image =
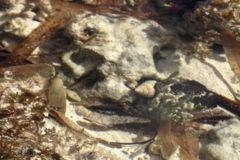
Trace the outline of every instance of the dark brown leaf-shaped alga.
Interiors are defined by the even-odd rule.
[[[179,158],[182,160],[196,160],[198,159],[199,147],[199,142],[197,136],[192,133],[188,131],[186,126],[178,124],[175,124],[169,120],[163,120],[162,119],[160,128],[155,140],[149,147],[149,149],[150,153],[154,154],[159,155],[164,159],[169,159],[172,154],[178,149],[179,149]]]

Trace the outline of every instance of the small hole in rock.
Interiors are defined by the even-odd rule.
[[[220,44],[215,43],[210,47],[215,53],[222,54],[224,53],[224,49],[222,45]]]
[[[94,28],[89,27],[84,29],[84,33],[85,33],[90,36],[91,36],[97,33],[97,30]]]
[[[60,160],[61,158],[61,156],[57,153],[53,153],[52,155],[52,159],[55,160]]]
[[[138,85],[139,85],[145,82],[146,81],[151,80],[155,80],[155,78],[153,77],[143,77],[137,81]]]
[[[41,9],[37,6],[33,8],[32,11],[33,12],[37,14],[39,14],[40,10]]]
[[[154,57],[154,62],[156,63],[160,60],[165,60],[167,58],[163,57],[160,53],[155,53],[153,57]]]
[[[4,62],[10,55],[10,53],[8,51],[4,50],[0,50],[0,62]]]
[[[167,44],[163,46],[160,48],[161,53],[162,52],[174,52],[175,51],[175,47],[174,46],[170,44]]]
[[[1,2],[0,0],[0,10],[6,10],[12,7],[12,4],[10,2],[2,0]]]
[[[105,78],[105,76],[103,74],[96,70],[94,70],[92,71],[86,75],[76,81],[78,81],[78,83],[82,83],[86,88],[90,88],[94,86],[94,84],[97,84],[95,83],[100,82],[104,80]]]
[[[181,40],[186,43],[189,43],[194,41],[194,37],[192,35],[188,34],[181,34],[183,35],[179,35]]]

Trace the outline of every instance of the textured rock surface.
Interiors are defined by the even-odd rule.
[[[15,36],[19,38],[23,38],[27,36],[36,28],[40,25],[40,21],[44,21],[45,19],[49,14],[51,10],[51,6],[49,1],[42,0],[38,1],[38,3],[37,4],[28,2],[25,0],[18,0],[20,1],[12,0],[7,0],[3,2],[1,3],[3,3],[0,9],[0,25],[3,29],[0,30],[0,34],[7,33],[11,35],[11,36]],[[17,44],[14,44],[18,42],[16,37],[16,40],[11,39],[9,40],[6,36],[2,36],[0,39],[1,39],[3,46],[7,48],[7,49],[11,49]],[[38,10],[37,12],[35,11]]]
[[[12,33],[14,35],[21,37],[25,37],[29,34],[36,28],[39,26],[39,22],[35,21],[31,20],[33,19],[27,18],[29,19],[19,18],[15,18],[15,19],[8,21],[8,22],[4,27],[4,32],[8,33]],[[30,26],[32,27],[27,27]]]
[[[197,81],[202,84],[203,84],[210,90],[220,94],[231,99],[233,99],[239,95],[240,91],[239,81],[232,71],[227,61],[228,61],[225,55],[221,55],[214,53],[210,57],[203,59],[193,56],[185,56],[181,51],[176,51],[166,55],[163,51],[163,53],[158,53],[165,59],[160,59],[156,62],[156,66],[158,70],[161,75],[167,77],[175,72],[179,72],[178,73],[177,77],[185,79],[193,80]]]
[[[224,54],[211,53],[209,57],[205,58],[193,55],[188,55],[180,49],[181,41],[176,34],[156,22],[148,20],[140,20],[130,17],[110,14],[106,15],[95,14],[90,12],[84,12],[73,16],[59,35],[57,34],[36,52],[52,53],[46,61],[56,66],[58,77],[62,78],[68,88],[76,92],[66,93],[61,81],[53,91],[58,92],[59,87],[63,90],[61,102],[64,107],[65,116],[78,126],[83,125],[87,131],[96,137],[111,141],[134,142],[149,139],[149,135],[144,133],[146,125],[141,123],[137,128],[142,131],[137,132],[114,128],[108,132],[110,126],[121,122],[116,119],[124,117],[123,122],[131,121],[126,116],[112,115],[111,109],[127,111],[137,111],[157,122],[164,116],[172,118],[175,122],[180,122],[184,119],[193,116],[187,112],[219,106],[224,107],[214,99],[220,98],[214,92],[232,99],[240,92],[240,85],[230,68]],[[19,79],[12,81],[12,71],[2,72],[3,83],[0,78],[0,91],[4,93],[0,98],[1,102],[9,101],[3,106],[11,111],[11,105],[19,105],[14,109],[22,111],[18,113],[22,121],[15,123],[21,127],[19,123],[25,120],[32,130],[31,125],[36,125],[41,129],[22,133],[21,128],[15,128],[23,136],[37,139],[34,146],[29,147],[33,158],[53,158],[60,157],[68,159],[152,159],[145,152],[146,145],[127,146],[120,149],[113,149],[99,143],[58,124],[55,120],[48,117],[47,100],[42,100],[40,106],[32,105],[33,102],[22,100],[26,93],[36,97],[46,89],[50,75],[45,78],[41,78],[41,69],[35,72],[19,72]],[[42,0],[35,4],[28,3],[24,0],[19,1],[9,0],[4,2],[5,7],[0,6],[0,33],[4,35],[0,39],[2,46],[11,50],[18,41],[11,37],[24,38],[43,21],[51,11],[51,6],[48,1]],[[230,155],[234,158],[240,155],[238,151],[233,150],[240,146],[237,137],[240,126],[238,121],[230,121],[223,125],[218,125],[213,131],[215,140],[211,141],[211,133],[202,140],[203,149],[201,154],[207,159],[229,159],[224,155]],[[110,110],[105,113],[96,113],[83,107],[106,108]],[[14,130],[13,124],[8,125],[9,119],[0,119],[0,123],[4,125],[4,131],[10,129]],[[27,141],[19,141],[18,145],[13,147],[23,150],[24,144],[30,145]],[[36,113],[40,113],[40,120],[35,124],[35,120],[29,121],[29,114],[31,120],[35,118]],[[132,6],[136,2],[127,0],[122,2]],[[72,99],[78,102],[71,102],[65,99],[67,94]],[[60,100],[53,96],[55,108]],[[174,159],[179,159],[177,152],[170,157]],[[11,94],[15,95],[16,100],[7,98]],[[225,151],[223,156],[219,156],[218,150]],[[22,155],[29,157],[27,148]],[[4,139],[0,145],[4,146],[8,139]],[[93,1],[84,1],[86,3],[96,3]],[[24,69],[16,67],[17,72]],[[7,156],[13,151],[9,148]],[[25,78],[24,73],[32,76]],[[131,114],[133,121],[140,118],[135,118]],[[36,14],[35,9],[41,9]],[[109,122],[104,124],[99,123],[105,121]],[[33,133],[40,137],[35,138]],[[17,141],[22,138],[16,137]],[[55,51],[59,54],[54,55]],[[40,148],[40,151],[35,148]]]
[[[106,61],[105,65],[100,66],[103,73],[107,75],[110,74],[116,74],[120,78],[129,79],[133,78],[138,81],[141,77],[148,76],[157,76],[158,74],[155,68],[153,58],[154,48],[158,48],[169,42],[172,37],[172,35],[166,31],[163,27],[152,21],[141,22],[141,21],[131,18],[119,18],[115,14],[116,18],[112,17],[107,17],[99,15],[93,15],[90,13],[84,13],[76,16],[66,29],[66,34],[72,37],[79,43],[81,48],[85,49],[90,50],[103,57]]]
[[[77,45],[81,48],[81,52],[75,53],[81,56],[87,54],[91,57],[95,57],[92,62],[88,61],[78,63],[74,62],[75,68],[72,68],[75,77],[79,72],[79,76],[84,75],[81,70],[78,72],[79,67],[88,72],[96,70],[94,74],[98,73],[97,77],[103,77],[93,82],[90,86],[85,87],[80,84],[75,85],[73,88],[81,95],[88,105],[95,105],[96,102],[88,100],[97,97],[101,99],[110,99],[115,102],[118,101],[122,104],[127,104],[128,109],[135,101],[144,103],[137,105],[146,112],[150,108],[155,108],[160,105],[160,100],[166,98],[164,91],[161,89],[155,93],[155,87],[141,87],[139,85],[150,80],[160,81],[166,79],[170,76],[178,73],[174,78],[193,80],[204,85],[210,90],[233,100],[239,92],[240,88],[237,80],[230,68],[225,56],[213,53],[212,56],[203,60],[194,56],[188,56],[179,50],[175,50],[177,40],[175,36],[162,27],[162,26],[151,21],[141,21],[131,18],[120,18],[108,17],[97,15],[92,15],[90,12],[85,14],[77,15],[75,19],[67,26],[66,31],[67,36],[72,37]],[[170,94],[171,100],[176,106],[180,103],[175,96]],[[143,99],[143,102],[140,97],[155,97],[152,99]],[[67,60],[71,62],[76,61],[70,56]],[[99,63],[100,56],[103,60]],[[154,112],[159,118],[158,112]],[[89,66],[84,64],[89,62]],[[67,64],[66,59],[63,63]],[[134,94],[134,88],[137,92]],[[169,110],[174,110],[177,108],[173,108]],[[139,88],[142,90],[140,94]],[[161,106],[165,106],[163,102]],[[94,63],[96,66],[92,67]],[[71,68],[73,66],[67,65]],[[148,41],[145,41],[147,37]]]
[[[235,119],[225,123],[221,124],[212,130],[207,136],[202,139],[203,146],[201,155],[203,159],[218,160],[225,160],[227,159],[238,160],[240,156],[240,142],[239,138],[240,134],[239,132],[240,124],[239,120]]]
[[[160,117],[168,115],[176,121],[179,121],[190,116],[187,112],[196,109],[200,109],[203,107],[212,107],[216,104],[207,103],[211,98],[212,93],[208,91],[208,89],[226,97],[233,99],[239,92],[239,82],[234,75],[229,66],[225,56],[213,53],[211,57],[203,59],[193,56],[187,56],[181,51],[175,49],[177,40],[176,37],[161,26],[150,21],[141,21],[130,18],[115,18],[96,15],[85,13],[77,16],[69,25],[66,29],[66,35],[73,38],[75,42],[83,51],[81,54],[89,50],[95,54],[101,56],[104,60],[95,67],[98,74],[97,77],[102,77],[87,87],[81,84],[73,87],[83,98],[82,103],[88,106],[104,106],[103,100],[109,99],[107,105],[119,105],[124,108],[128,108],[134,106],[153,119],[158,121]],[[140,85],[155,80],[156,85],[149,91],[149,87],[141,87],[141,92],[139,92]],[[175,75],[172,81],[161,81]],[[187,79],[187,82],[182,82],[178,79]],[[152,96],[145,96],[150,93],[154,93]],[[94,102],[88,100],[96,98]],[[186,91],[185,88],[193,88]],[[80,62],[79,66],[83,65]],[[200,108],[197,108],[199,104]]]
[[[1,78],[5,79],[11,83],[11,82],[16,84],[16,86],[17,86],[26,92],[28,92],[32,94],[37,94],[41,92],[45,92],[47,90],[48,86],[48,81],[55,75],[55,71],[53,67],[49,65],[45,64],[33,64],[31,65],[24,65],[16,67],[8,67],[0,70],[0,74]],[[28,69],[31,68],[31,70]],[[20,71],[21,69],[21,73]]]
[[[127,87],[134,88],[138,85],[138,81],[142,79],[165,79],[172,74],[176,72],[179,72],[178,78],[186,78],[190,80],[195,80],[203,84],[209,89],[229,98],[233,99],[239,94],[240,88],[238,84],[238,81],[231,70],[224,55],[213,54],[210,58],[205,59],[204,61],[194,56],[186,56],[179,50],[174,50],[175,44],[177,40],[173,40],[174,36],[161,26],[151,21],[146,21],[142,22],[132,18],[115,18],[96,15],[91,15],[90,13],[86,13],[75,16],[77,17],[66,27],[66,34],[71,37],[72,37],[82,50],[82,51],[78,53],[82,55],[89,50],[94,53],[90,57],[96,57],[91,63],[87,61],[68,65],[73,71],[78,78],[86,72],[89,72],[95,68],[105,77],[110,75],[114,79],[118,79]],[[72,63],[71,56],[66,60],[63,59],[66,64]],[[99,63],[97,55],[101,56],[105,60]],[[111,90],[111,86],[107,88]],[[165,48],[169,46],[171,48]]]
[[[86,95],[94,97],[106,97],[116,101],[126,97],[133,99],[129,96],[131,88],[135,88],[138,84],[138,80],[151,79],[159,79],[161,78],[155,67],[154,60],[154,55],[156,48],[160,48],[171,40],[174,36],[160,25],[152,21],[142,21],[131,18],[119,18],[117,15],[109,17],[98,15],[94,15],[90,13],[84,13],[76,16],[66,29],[66,35],[74,39],[76,44],[82,49],[78,52],[79,56],[88,55],[93,57],[91,62],[89,61],[81,62],[83,61],[76,62],[72,56],[65,56],[70,54],[69,53],[63,54],[63,62],[73,70],[74,75],[79,77],[86,72],[94,71],[94,69],[99,73],[99,77],[104,77],[100,80],[95,82],[91,88],[88,87],[87,91],[81,88],[75,87],[82,96],[86,97]],[[93,64],[98,65],[94,67]]]

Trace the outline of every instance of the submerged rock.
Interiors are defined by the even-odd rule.
[[[72,51],[68,53],[65,53],[62,58],[63,63],[69,68],[70,72],[72,72],[74,77],[77,78],[79,78],[87,74],[95,69],[99,64],[103,63],[103,57],[100,56],[94,52],[93,52],[86,50],[75,50],[77,51]]]
[[[222,54],[221,55],[214,53],[209,57],[202,59],[198,57],[185,55],[184,52],[178,50],[166,55],[162,52],[158,53],[164,58],[157,60],[156,58],[156,66],[161,76],[166,78],[172,74],[177,73],[176,77],[183,79],[194,80],[206,86],[208,89],[226,97],[233,100],[239,95],[240,91],[239,81],[230,67],[227,59],[226,55]]]
[[[151,21],[141,21],[133,18],[127,17],[118,17],[117,15],[113,15],[108,17],[99,15],[95,15],[90,13],[84,13],[76,16],[71,23],[67,26],[66,30],[66,34],[74,39],[78,43],[80,48],[92,51],[104,58],[106,62],[102,65],[97,68],[106,75],[112,74],[113,75],[117,75],[119,79],[132,79],[131,77],[135,78],[135,80],[139,80],[142,76],[153,76],[158,77],[158,74],[155,68],[153,58],[155,48],[159,48],[170,41],[173,36],[169,33],[160,25],[155,22]]]
[[[30,33],[40,25],[40,22],[44,21],[49,14],[50,14],[51,8],[50,2],[49,0],[45,0],[35,1],[38,3],[31,3],[26,0],[7,0],[3,2],[1,2],[0,13],[0,26],[2,29],[0,30],[0,34],[6,34],[7,32],[7,36],[5,35],[0,38],[1,42],[6,49],[10,50],[19,42],[19,38],[23,38],[27,37]],[[9,39],[9,36],[13,36],[16,38]]]
[[[179,46],[182,42],[178,36],[154,21],[146,20],[140,20],[127,16],[108,14],[102,15],[89,12],[83,12],[76,15],[66,24],[65,28],[55,35],[46,46],[41,46],[39,52],[51,53],[52,58],[45,61],[55,65],[59,77],[63,77],[63,82],[59,79],[48,88],[48,97],[51,101],[42,100],[40,107],[33,105],[29,108],[25,103],[30,102],[23,100],[26,92],[31,95],[42,94],[47,90],[47,86],[52,74],[53,68],[49,65],[42,64],[36,65],[19,66],[12,68],[6,68],[1,70],[0,74],[4,82],[0,84],[0,90],[4,93],[0,100],[4,102],[6,93],[13,93],[20,107],[25,107],[29,114],[35,113],[41,110],[41,124],[43,118],[45,123],[40,126],[40,139],[43,133],[47,138],[42,140],[41,148],[49,145],[51,151],[58,152],[48,156],[75,159],[79,158],[98,159],[106,154],[99,149],[94,149],[99,142],[97,138],[101,134],[100,138],[114,142],[142,142],[137,139],[147,135],[142,131],[150,131],[147,125],[133,126],[141,130],[135,132],[127,130],[124,125],[124,130],[115,130],[105,131],[111,127],[126,123],[135,116],[143,115],[157,123],[161,123],[162,118],[170,118],[176,122],[180,122],[192,116],[192,112],[219,106],[225,108],[230,108],[234,112],[238,104],[232,101],[240,91],[239,83],[228,65],[225,55],[215,53],[207,58],[185,54],[185,50],[181,51]],[[0,6],[0,22],[1,32],[18,38],[26,37],[51,11],[50,1],[37,1],[35,5],[23,1],[9,1],[2,3],[6,8]],[[83,130],[88,130],[96,139],[90,142],[89,147],[84,147],[86,137],[61,126],[47,116],[46,105],[52,105],[62,111],[61,117],[57,117],[60,122],[63,117]],[[220,143],[224,144],[221,139],[228,141],[225,146],[233,158],[239,153],[234,154],[232,144],[238,146],[238,142],[232,134],[226,132],[225,128],[219,128],[214,131],[218,138]],[[210,142],[207,135],[203,140],[203,156],[221,159],[216,151],[211,149],[212,144],[215,148],[222,148],[215,142]],[[7,38],[14,41],[11,37],[0,38],[4,48],[8,49],[12,47]],[[141,145],[140,149],[133,153],[129,159],[137,158],[139,152],[143,153],[146,146]],[[1,112],[7,116],[12,115],[11,108],[12,99],[7,99],[8,104],[3,105],[9,107],[9,112]],[[121,153],[119,159],[128,159],[126,154],[118,150],[116,153]],[[235,130],[239,125],[228,124],[236,135]],[[132,5],[136,2],[127,0],[122,2]],[[13,125],[6,126],[5,119],[0,119],[5,128]],[[129,111],[130,115],[124,117],[119,115]],[[81,1],[92,4],[96,1]],[[26,120],[25,114],[21,112],[21,116]],[[67,96],[74,101],[69,103]],[[205,50],[200,44],[198,49]],[[178,151],[173,158],[178,158]],[[109,126],[103,129],[98,126]],[[19,93],[23,95],[19,101]],[[25,138],[30,133],[24,133]],[[228,133],[232,139],[227,139]],[[185,3],[178,3],[185,7]],[[87,106],[89,110],[81,108]],[[13,13],[19,16],[12,17]],[[65,89],[64,82],[67,88],[71,91]],[[102,150],[106,151],[106,145]],[[36,12],[39,8],[41,13]],[[8,88],[4,91],[6,84]],[[35,141],[36,146],[40,145]],[[20,70],[25,72],[17,72]],[[51,141],[45,144],[46,141]]]
[[[87,74],[90,79],[95,79],[94,82],[87,86],[80,83],[72,87],[86,100],[92,97],[101,97],[102,99],[109,98],[113,101],[121,103],[132,103],[133,98],[130,91],[138,86],[140,81],[147,79],[157,80],[161,79],[160,73],[156,70],[154,60],[154,55],[157,49],[168,43],[174,43],[173,39],[174,35],[155,22],[151,21],[142,21],[129,17],[118,17],[118,15],[110,15],[108,16],[96,15],[86,12],[87,13],[77,15],[65,29],[65,34],[74,40],[76,47],[80,48],[80,52],[75,52],[75,58],[67,53],[63,54],[63,63],[67,65],[71,69],[75,76],[79,78]],[[139,88],[135,91],[141,94],[141,93],[145,92],[145,96],[150,97],[154,96],[154,92],[149,90],[149,94]],[[92,57],[91,61],[86,59],[84,62],[82,58],[79,62],[77,59],[77,55],[81,56]],[[89,81],[87,78],[85,82]],[[150,89],[153,90],[154,86]],[[97,75],[92,75],[97,73]]]
[[[239,138],[240,134],[239,132],[240,124],[239,120],[235,119],[232,120],[227,122],[219,125],[211,130],[207,135],[202,138],[202,144],[201,159],[218,160],[238,160],[240,156],[240,149],[239,151],[240,146],[240,142]]]
[[[73,53],[80,56],[91,57],[91,61],[77,61],[77,58],[72,57],[68,58],[68,64],[73,63],[75,64],[70,66],[75,76],[79,73],[78,78],[85,76],[80,82],[72,87],[80,96],[84,105],[93,106],[116,105],[126,108],[136,107],[152,118],[158,121],[163,114],[169,114],[177,120],[182,118],[181,114],[182,107],[191,106],[192,110],[196,109],[199,102],[195,103],[191,101],[197,97],[211,99],[203,94],[211,93],[221,95],[233,100],[237,95],[240,89],[238,83],[233,81],[234,75],[229,66],[225,56],[214,53],[209,58],[203,59],[193,56],[186,55],[182,51],[177,49],[179,40],[175,35],[160,25],[152,21],[142,21],[129,17],[119,17],[115,15],[108,16],[96,15],[86,12],[86,13],[77,15],[65,29],[65,33],[68,37],[73,39],[76,47],[80,48],[80,52]],[[185,93],[184,91],[176,94],[171,92],[171,86],[177,83],[185,83],[184,79],[189,80],[192,94]],[[203,93],[195,93],[196,86],[201,86]],[[203,102],[200,102],[203,108],[211,106]],[[64,53],[63,57],[70,54]],[[63,63],[67,64],[64,58]],[[196,84],[191,84],[192,80]],[[165,81],[171,80],[165,84]],[[212,107],[216,107],[215,103]],[[102,59],[100,64],[99,59]],[[186,87],[185,84],[182,88]]]
[[[55,69],[51,66],[47,64],[28,64],[30,65],[25,65],[9,67],[0,69],[0,77],[6,79],[3,81],[9,81],[18,85],[20,89],[24,89],[23,90],[32,94],[37,94],[45,92],[48,88],[48,84],[50,79],[55,75]]]

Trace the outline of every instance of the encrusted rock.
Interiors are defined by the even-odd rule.
[[[47,90],[49,80],[54,76],[55,72],[54,68],[52,66],[45,64],[33,64],[29,65],[26,65],[10,67],[1,69],[0,72],[0,77],[1,77],[9,81],[11,81],[16,82],[19,86],[19,87],[25,91],[30,93],[35,94],[46,91],[46,88]]]
[[[229,159],[235,160],[239,159],[240,155],[240,151],[239,150],[240,146],[240,142],[239,138],[240,134],[239,132],[240,124],[239,120],[234,119],[223,124],[221,124],[211,130],[207,136],[203,137],[202,142],[201,160],[202,159],[208,159],[225,160]]]
[[[91,57],[91,61],[87,60],[83,61],[84,60],[77,61],[77,58],[74,58],[68,53],[63,54],[63,61],[73,72],[76,77],[81,77],[91,71],[95,70],[104,77],[93,85],[94,94],[92,91],[86,92],[79,87],[77,92],[81,94],[92,93],[92,96],[111,97],[114,101],[122,99],[124,97],[128,97],[130,88],[135,88],[139,80],[146,78],[157,79],[161,79],[160,75],[155,68],[154,55],[156,49],[170,42],[174,36],[160,25],[152,21],[142,21],[129,17],[124,17],[120,18],[116,15],[109,16],[95,15],[86,11],[86,13],[77,15],[66,28],[65,34],[74,40],[75,46],[81,48],[79,52],[74,54],[79,56],[84,55]],[[139,90],[146,96],[153,96],[154,92],[153,89],[148,93]],[[101,63],[98,63],[100,59]]]
[[[103,58],[104,57],[100,56],[94,52],[87,50],[75,50],[77,51],[72,51],[64,54],[62,58],[63,63],[67,66],[76,78],[80,78],[82,76],[87,74],[91,71],[95,69],[99,64],[103,63]]]
[[[189,56],[185,55],[182,51],[177,50],[170,54],[165,55],[160,52],[160,56],[165,58],[157,60],[156,58],[156,66],[162,77],[166,78],[172,74],[177,73],[177,77],[185,79],[194,80],[200,83],[205,85],[208,89],[231,99],[235,99],[240,93],[240,87],[238,84],[239,82],[228,64],[226,56],[223,54],[220,55],[216,53],[211,53],[211,56],[204,59],[199,58],[194,56]]]
[[[145,21],[144,23],[141,21],[130,17],[126,18],[122,18],[114,17],[109,17],[98,15],[94,15],[90,13],[86,13],[77,15],[72,22],[68,26],[66,29],[66,34],[74,39],[79,43],[81,48],[87,49],[97,53],[105,58],[107,62],[103,66],[99,66],[103,73],[108,74],[116,74],[120,77],[128,78],[128,76],[135,76],[137,80],[144,76],[157,76],[158,74],[155,68],[153,58],[153,49],[161,46],[168,42],[172,37],[172,35],[166,31],[163,27],[156,23],[152,21]]]
[[[40,23],[36,21],[32,21],[34,20],[27,18],[29,19],[20,18],[17,18],[13,19],[9,21],[8,22],[4,27],[4,32],[13,34],[14,35],[21,37],[25,37],[31,33],[34,29],[38,27]]]
[[[40,47],[39,52],[54,53],[54,58],[43,57],[51,63],[57,59],[57,67],[58,77],[65,77],[62,79],[53,79],[48,91],[48,102],[44,98],[37,104],[40,95],[44,95],[49,82],[52,77],[53,68],[45,64],[39,64],[7,68],[0,70],[1,80],[0,87],[1,95],[0,100],[3,108],[9,109],[1,115],[7,114],[8,119],[6,124],[4,118],[0,118],[4,130],[0,134],[4,138],[6,133],[16,125],[22,132],[22,126],[17,124],[26,122],[35,123],[35,118],[41,117],[41,124],[33,131],[25,131],[26,127],[23,126],[24,132],[19,135],[32,141],[41,141],[41,143],[34,142],[35,148],[43,148],[39,154],[49,153],[52,158],[79,159],[100,159],[105,153],[96,147],[99,135],[103,139],[113,142],[141,142],[139,137],[144,129],[142,124],[138,127],[142,132],[124,132],[113,129],[114,134],[110,135],[109,127],[99,130],[90,124],[101,126],[107,125],[112,126],[127,123],[126,119],[116,119],[122,116],[105,116],[109,114],[116,114],[119,110],[128,111],[132,114],[139,113],[143,114],[155,122],[162,122],[161,118],[170,118],[176,122],[181,122],[191,116],[193,111],[219,106],[229,110],[229,102],[234,108],[236,103],[225,98],[233,99],[236,93],[240,93],[239,81],[234,76],[224,55],[213,53],[208,58],[186,54],[174,43],[184,44],[177,36],[156,22],[149,20],[140,20],[131,17],[105,13],[104,15],[88,12],[80,12],[67,22],[65,28],[59,32],[49,41]],[[24,38],[42,22],[51,13],[50,1],[41,0],[31,4],[24,0],[9,0],[0,3],[0,21],[1,35],[12,35],[7,37],[0,37],[1,47],[7,49],[12,48],[10,42],[15,40],[11,36]],[[194,7],[201,7],[194,13],[192,8],[188,15],[189,21],[185,20],[184,24],[191,24],[192,27],[181,33],[199,35],[207,30],[204,24],[209,28],[213,27],[208,15],[216,17],[219,8],[222,16],[232,20],[230,26],[239,31],[235,24],[238,20],[236,1],[212,0],[198,4],[194,2]],[[229,157],[219,157],[219,153],[214,149],[224,150],[233,158],[240,156],[233,151],[239,148],[238,140],[234,137],[238,135],[235,129],[240,126],[229,122],[229,126],[219,127],[213,131],[217,142],[225,147],[221,146],[205,137],[201,140],[203,145],[202,156],[206,159],[210,157],[227,159]],[[69,133],[70,129],[55,123],[54,118],[60,122],[68,120],[76,125],[82,125],[90,132],[96,137],[96,141],[89,144],[85,142],[89,139],[79,133]],[[210,52],[208,42],[213,43],[218,38],[212,37],[204,41],[199,40],[194,47],[199,52]],[[53,119],[47,118],[47,105],[51,106],[65,114],[65,120],[63,115],[55,118],[52,111]],[[141,1],[127,0],[111,1],[111,3],[123,4],[132,6]],[[91,114],[75,113],[80,110],[80,105],[88,107]],[[129,159],[149,157],[148,156],[140,157],[136,156],[146,147],[141,144],[142,149],[138,149]],[[11,123],[11,115],[22,116],[24,121],[18,121]],[[171,1],[185,8],[189,0]],[[82,0],[83,3],[96,4],[96,0]],[[122,152],[118,150],[119,159],[126,159]],[[22,108],[24,112],[11,112],[15,108]],[[229,4],[223,14],[222,3]],[[74,92],[65,90],[64,82]],[[34,158],[39,158],[36,152],[30,150]],[[23,146],[23,152],[29,153],[28,147]],[[209,9],[209,3],[219,7]],[[203,20],[200,26],[197,20],[200,16]],[[176,151],[173,160],[180,157]],[[106,156],[115,151],[110,148]],[[41,114],[39,116],[28,118],[35,114]],[[45,152],[46,148],[55,152]],[[67,95],[73,102],[66,100]],[[9,143],[8,138],[2,142]],[[37,138],[32,138],[35,132]],[[8,152],[12,154],[13,148]],[[157,1],[161,2],[171,2],[169,1]],[[95,114],[96,109],[99,113]],[[111,121],[110,117],[115,119]],[[231,11],[234,6],[235,10]],[[64,43],[64,47],[60,46]]]
[[[35,1],[38,3],[32,3],[28,2],[25,0],[7,0],[3,2],[0,2],[4,4],[0,4],[2,8],[2,10],[0,7],[0,26],[2,29],[0,33],[9,33],[6,35],[13,35],[18,37],[23,38],[27,36],[36,28],[40,25],[40,21],[44,21],[46,17],[50,14],[51,8],[50,2],[49,0],[45,0]],[[1,36],[0,40],[5,42],[3,44],[6,48],[11,50],[15,45],[15,44],[18,39],[10,40],[9,41],[8,36]]]

